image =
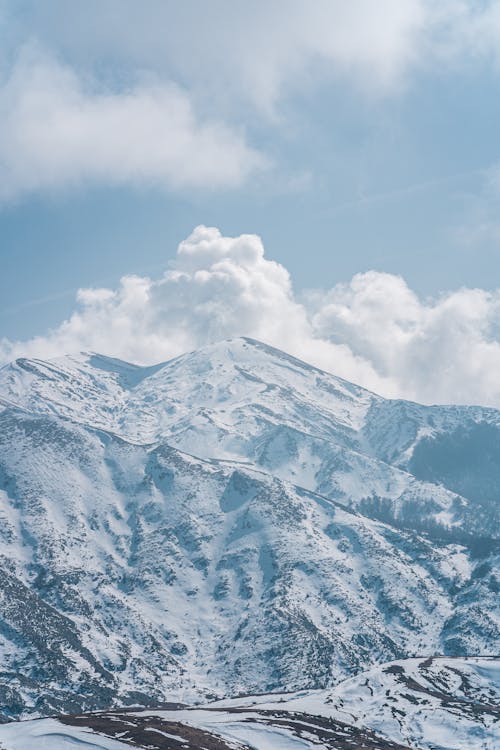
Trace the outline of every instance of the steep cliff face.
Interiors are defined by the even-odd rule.
[[[21,360],[0,369],[0,701],[4,718],[141,703],[307,688],[326,688],[373,665],[409,656],[437,654],[466,655],[491,653],[498,636],[496,557],[496,442],[500,413],[475,407],[430,407],[387,401],[257,342],[243,339],[215,345],[156,367],[141,368],[94,354],[48,362]]]

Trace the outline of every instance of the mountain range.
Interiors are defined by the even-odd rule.
[[[388,400],[249,338],[219,343],[148,368],[92,353],[49,360],[19,359],[0,370],[0,712],[3,719],[86,712],[130,705],[153,706],[168,700],[185,704],[247,694],[299,691],[334,691],[367,673],[383,664],[441,656],[463,660],[494,656],[498,650],[500,411],[478,406],[426,406],[399,400]],[[392,741],[407,743],[415,738],[403,732]]]

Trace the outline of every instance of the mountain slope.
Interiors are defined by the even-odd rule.
[[[455,609],[458,594],[469,589],[474,562],[456,544],[437,549],[430,542],[352,513],[329,500],[245,466],[221,461],[204,462],[169,446],[135,446],[115,436],[52,417],[22,413],[10,408],[0,415],[0,476],[2,480],[2,562],[6,573],[0,581],[6,606],[0,612],[1,661],[9,675],[4,687],[16,692],[14,703],[44,712],[78,699],[86,706],[109,705],[111,693],[122,700],[157,700],[166,694],[180,698],[205,692],[231,693],[325,685],[376,660],[387,660],[410,653],[438,652],[447,648],[449,623],[458,614],[461,637],[451,649],[475,653],[487,651],[496,627],[491,615],[473,605],[495,597],[479,578],[470,605]],[[25,609],[39,613],[34,622],[25,623]]]

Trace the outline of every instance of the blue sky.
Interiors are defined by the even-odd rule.
[[[336,297],[357,275],[372,271],[401,278],[418,301],[421,319],[463,288],[479,288],[489,305],[473,331],[486,349],[496,336],[496,291],[499,286],[500,108],[500,2],[397,0],[309,3],[296,1],[183,3],[128,0],[89,0],[78,5],[56,0],[0,2],[0,293],[0,338],[4,337],[4,358],[23,351],[23,342],[49,337],[48,354],[94,344],[91,336],[75,340],[64,337],[56,347],[51,334],[81,309],[75,299],[79,288],[118,290],[121,277],[132,274],[158,280],[178,265],[177,246],[199,225],[218,227],[223,238],[255,233],[263,239],[266,260],[275,260],[289,271],[295,303],[306,306],[308,319],[318,315],[318,298]],[[355,358],[367,360],[376,373],[373,377],[346,365],[344,374],[358,377],[391,393],[433,399],[418,386],[402,389],[401,378],[365,347],[356,347],[357,333],[343,339],[337,317],[333,331],[320,334],[336,345],[348,346]],[[162,356],[213,337],[190,336],[160,348]],[[461,383],[436,398],[474,399],[474,391]],[[497,396],[488,383],[477,397],[496,403]],[[284,334],[274,342],[290,349],[301,347]],[[27,344],[26,351],[43,355],[43,344]],[[393,309],[391,321],[406,317],[399,309]],[[328,357],[309,353],[328,366]],[[242,333],[255,332],[245,321]],[[354,302],[345,303],[352,319]]]

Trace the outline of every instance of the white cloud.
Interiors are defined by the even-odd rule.
[[[427,402],[481,403],[500,406],[500,386],[496,373],[500,363],[500,331],[497,323],[500,310],[500,290],[491,293],[481,289],[460,289],[443,295],[437,299],[423,301],[410,289],[402,278],[390,274],[371,271],[357,275],[347,284],[339,284],[324,296],[313,317],[312,323],[316,334],[328,340],[347,342],[353,354],[366,358],[381,378],[393,378],[397,383],[397,395]]]
[[[52,3],[27,2],[21,22],[24,33],[34,34],[85,68],[90,59],[114,63],[124,68],[147,68],[181,81],[207,101],[225,102],[231,108],[246,100],[263,112],[274,112],[278,100],[291,91],[297,91],[340,76],[372,92],[398,90],[411,71],[424,68],[435,69],[445,64],[459,66],[487,58],[499,63],[500,3],[496,0],[377,0],[313,0],[255,0],[249,1],[213,0],[208,4],[194,0],[149,0],[147,10],[135,0],[88,0],[84,3],[69,4],[64,0],[52,0]]]
[[[26,28],[82,65],[88,65],[89,57],[128,67],[148,68],[182,81],[207,100],[249,102],[263,112],[270,112],[283,94],[307,81],[308,86],[326,76],[345,76],[372,90],[387,89],[399,85],[407,70],[415,61],[430,13],[427,0],[322,0],[255,0],[235,3],[230,0],[213,0],[209,3],[186,0],[180,3],[169,0],[149,0],[147,9],[135,0],[92,0],[70,5],[62,0],[54,0],[49,4],[29,3],[23,17]]]
[[[84,3],[69,3],[65,0],[42,3],[27,0],[20,15],[15,2],[4,2],[5,46],[15,47],[23,39],[34,38],[72,62],[79,70],[116,70],[126,79],[137,70],[150,70],[165,80],[181,82],[207,110],[241,112],[242,101],[250,104],[261,113],[275,114],[278,101],[289,94],[341,78],[371,92],[399,91],[410,73],[423,69],[434,70],[448,64],[454,67],[468,65],[475,60],[500,62],[500,0],[439,0],[349,0],[241,0],[213,0],[209,4],[192,0],[149,0],[146,8],[135,0],[88,0]]]
[[[460,289],[430,300],[421,300],[399,276],[372,271],[354,276],[350,283],[338,284],[328,291],[311,293],[305,302],[295,296],[289,274],[283,266],[266,258],[258,236],[223,237],[218,230],[201,226],[179,245],[176,262],[159,280],[136,276],[123,277],[118,289],[85,289],[78,293],[78,307],[69,319],[46,335],[23,342],[2,341],[0,350],[3,361],[22,355],[47,357],[89,349],[143,363],[154,363],[220,339],[246,335],[268,342],[334,373],[388,396],[410,398],[427,402],[481,403],[500,406],[500,384],[497,376],[500,366],[500,290],[491,293],[480,289]]]
[[[44,189],[55,189],[86,182],[109,184],[155,185],[169,189],[220,188],[239,185],[255,170],[265,166],[265,159],[246,144],[243,135],[216,121],[199,121],[186,92],[171,84],[143,83],[119,93],[94,88],[91,82],[79,79],[73,70],[37,53],[26,50],[0,88],[0,199],[9,199],[22,193]]]
[[[26,2],[22,15],[11,2],[3,5],[1,68],[9,71],[9,61],[24,39],[34,38],[66,63],[26,50],[0,84],[0,200],[26,193],[84,183],[151,185],[176,190],[238,186],[268,163],[264,155],[248,144],[243,129],[227,123],[244,122],[262,138],[262,114],[275,117],[286,110],[279,105],[286,96],[341,79],[371,93],[399,91],[406,84],[410,71],[444,65],[460,65],[486,56],[499,63],[500,2],[475,4],[470,0],[445,0],[438,4],[425,0],[314,0],[272,0],[235,3],[224,0],[210,2],[150,0],[147,13],[137,0],[92,0],[75,4],[55,0],[48,4]]]

